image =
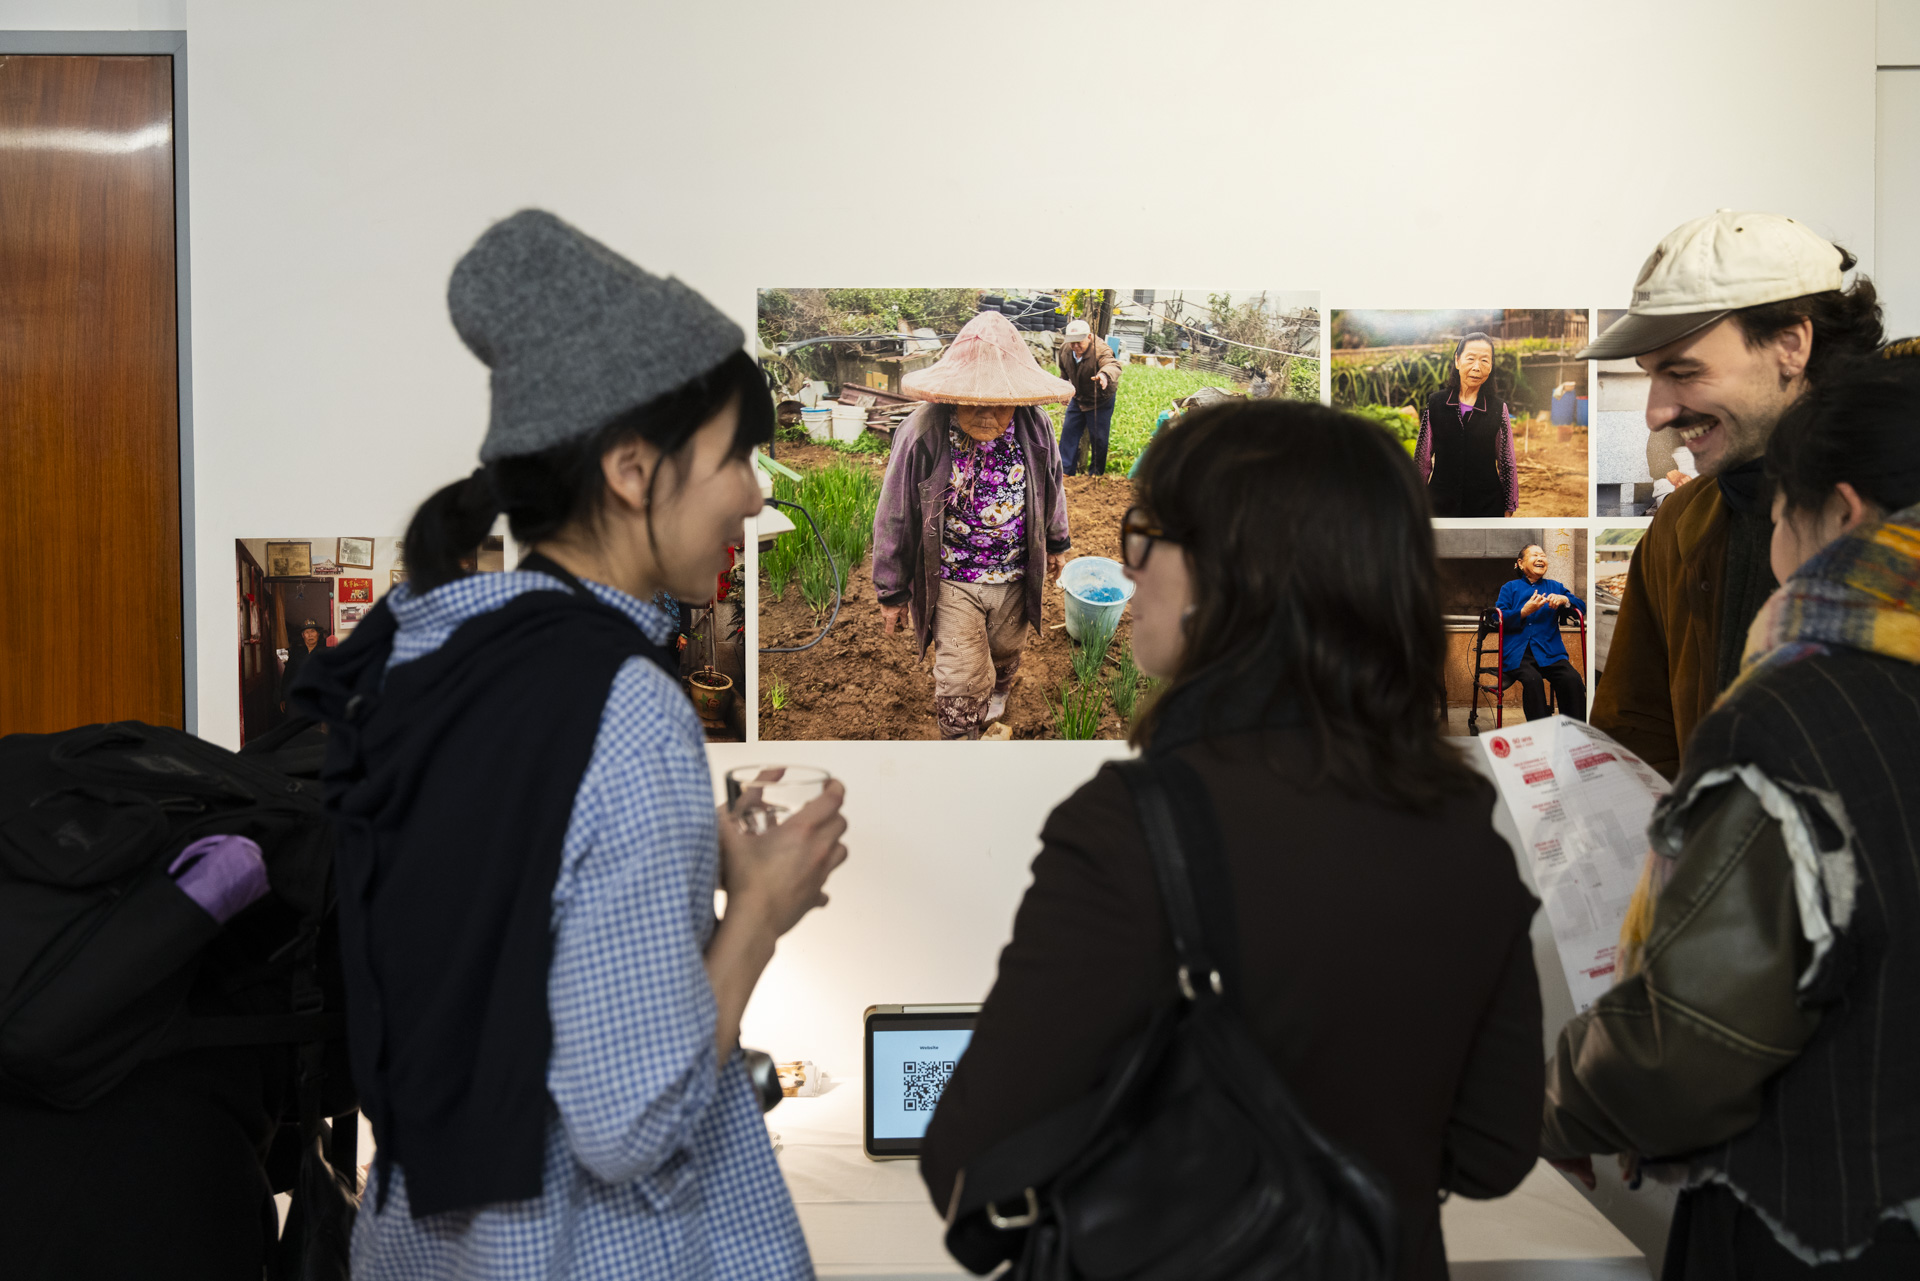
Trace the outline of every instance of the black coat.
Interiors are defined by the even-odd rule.
[[[1173,749],[1209,780],[1235,890],[1245,1012],[1251,1030],[1314,1123],[1383,1176],[1395,1193],[1402,1225],[1402,1277],[1431,1281],[1447,1276],[1436,1196],[1442,1187],[1485,1198],[1510,1192],[1535,1165],[1543,1088],[1542,1013],[1528,927],[1537,904],[1518,877],[1513,855],[1492,828],[1493,789],[1484,784],[1431,817],[1410,816],[1309,784],[1315,753],[1303,730],[1248,731]],[[956,1173],[991,1145],[1095,1089],[1120,1045],[1177,995],[1172,942],[1130,796],[1118,772],[1108,767],[1053,811],[990,996],[925,1135],[921,1169],[935,1206],[944,1213]]]
[[[288,691],[292,689],[305,664],[315,655],[326,652],[326,635],[321,635],[318,644],[310,652],[306,647],[301,632],[294,632],[289,638],[288,658],[281,676],[278,694],[278,701],[285,704]]]

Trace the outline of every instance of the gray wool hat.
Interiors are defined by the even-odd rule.
[[[742,330],[694,290],[676,279],[656,277],[546,211],[528,208],[491,226],[457,264],[447,289],[451,318],[462,340],[491,371],[491,418],[479,455],[483,462],[535,452],[590,434],[615,417],[707,373],[743,346]]]

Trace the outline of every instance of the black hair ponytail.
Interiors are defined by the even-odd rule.
[[[773,437],[774,412],[766,381],[758,365],[743,351],[737,351],[713,369],[650,401],[616,415],[595,431],[536,453],[500,458],[437,492],[419,507],[406,534],[404,548],[412,591],[423,594],[472,572],[472,559],[500,514],[506,513],[514,539],[526,546],[550,539],[566,528],[597,520],[607,491],[601,462],[608,451],[632,439],[644,439],[659,449],[663,459],[678,457],[701,426],[734,401],[739,413],[730,453],[741,458]],[[656,468],[650,484],[657,483],[662,468]]]
[[[471,571],[473,558],[502,510],[488,467],[481,467],[465,478],[443,487],[420,505],[407,530],[403,541],[409,581],[416,592],[428,592]]]
[[[1809,390],[1789,410],[1772,433],[1765,456],[1765,470],[1784,494],[1789,512],[1817,512],[1827,503],[1837,483],[1850,482],[1861,497],[1891,514],[1920,502],[1920,430],[1915,426],[1916,406],[1920,406],[1920,359],[1904,358],[1852,362]]]

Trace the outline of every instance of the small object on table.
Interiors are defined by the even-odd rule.
[[[832,1085],[831,1078],[811,1061],[777,1062],[776,1067],[783,1095],[787,1097],[814,1097],[826,1092]]]

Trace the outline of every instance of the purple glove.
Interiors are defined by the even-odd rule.
[[[234,835],[216,835],[189,844],[167,869],[179,888],[218,922],[223,923],[270,891],[260,847],[250,839]]]

